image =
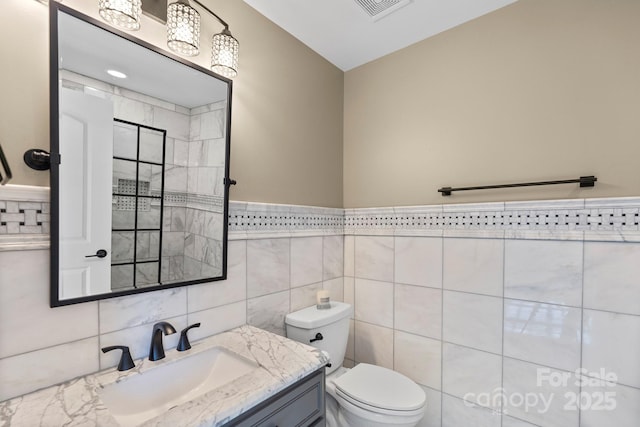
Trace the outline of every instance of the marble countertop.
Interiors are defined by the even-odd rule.
[[[169,364],[183,357],[217,347],[223,347],[259,364],[259,368],[195,399],[172,408],[161,415],[142,424],[146,427],[157,426],[220,426],[328,363],[328,357],[317,349],[251,326],[245,325],[192,344],[192,348],[186,352],[178,352],[174,349],[167,351],[165,359],[154,362],[144,359],[136,360],[136,367],[128,371],[120,372],[113,368],[73,380],[0,403],[0,425],[15,426],[79,426],[114,427],[120,425],[99,398],[98,391],[103,387],[134,375]]]

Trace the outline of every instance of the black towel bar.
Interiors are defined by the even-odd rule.
[[[486,189],[508,188],[519,187],[534,186],[579,183],[581,187],[594,187],[597,180],[596,176],[583,176],[577,179],[549,181],[523,183],[492,185],[485,186],[463,187],[459,188],[445,187],[436,190],[442,194],[442,196],[450,196],[455,191],[481,190]]]

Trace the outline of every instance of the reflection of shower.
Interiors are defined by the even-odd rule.
[[[166,131],[131,122],[115,119],[114,128],[112,224],[112,290],[121,290],[160,284],[162,268],[162,235]]]

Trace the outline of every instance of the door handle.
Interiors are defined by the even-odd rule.
[[[103,258],[107,256],[107,251],[103,249],[99,249],[94,255],[88,255],[84,257],[86,258],[95,257],[99,258]]]

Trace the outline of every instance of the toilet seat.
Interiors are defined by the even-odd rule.
[[[423,390],[411,380],[405,376],[389,369],[364,363],[360,363],[352,369],[333,380],[335,387],[336,396],[357,407],[375,413],[385,415],[411,416],[420,415],[424,412],[425,400],[425,395]]]

